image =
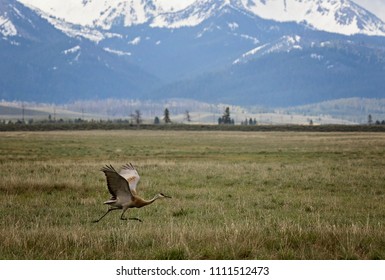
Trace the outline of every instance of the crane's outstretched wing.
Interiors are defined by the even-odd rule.
[[[127,201],[133,197],[129,187],[128,183],[125,178],[120,175],[111,165],[109,166],[107,165],[100,170],[104,172],[104,173],[106,177],[108,189],[113,198],[110,199],[115,199],[119,198]]]
[[[119,173],[122,177],[126,179],[129,185],[129,187],[132,193],[136,194],[136,188],[138,183],[140,179],[140,177],[134,166],[130,163],[123,166],[122,165],[122,169]]]

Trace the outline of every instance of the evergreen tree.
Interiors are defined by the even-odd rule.
[[[231,118],[230,117],[230,108],[228,107],[226,107],[225,111],[222,117],[222,123],[225,124],[231,124],[232,122]]]
[[[373,123],[372,115],[370,113],[368,116],[368,124],[370,125],[374,124]]]
[[[188,110],[186,110],[185,115],[185,119],[188,121],[186,122],[191,122],[191,118],[190,114]]]
[[[164,115],[163,119],[165,122],[166,123],[171,123],[170,114],[168,109],[167,107],[164,111]]]

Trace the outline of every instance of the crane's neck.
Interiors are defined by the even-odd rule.
[[[138,198],[139,202],[138,200],[138,208],[151,204],[156,200],[161,197],[158,194],[156,195],[151,199],[150,200],[146,200]]]

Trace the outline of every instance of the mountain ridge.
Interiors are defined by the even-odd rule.
[[[295,22],[318,30],[348,35],[359,34],[385,36],[385,24],[378,17],[349,0],[325,0],[321,1],[309,0],[286,0],[280,1],[262,0],[196,0],[186,7],[178,10],[166,10],[154,0],[140,1],[127,0],[98,2],[94,0],[84,1],[54,1],[46,2],[38,0],[17,0],[20,2],[40,12],[45,17],[55,23],[59,19],[67,23],[93,29],[108,31],[117,23],[122,24],[126,27],[143,24],[148,24],[152,27],[159,28],[177,28],[198,25],[211,16],[217,10],[230,6],[261,18],[283,22]]]
[[[71,23],[42,11],[25,6],[22,2],[33,0],[0,0],[0,15],[3,23],[0,28],[0,46],[2,50],[0,70],[3,74],[0,78],[0,98],[63,103],[79,99],[106,98],[111,97],[118,98],[159,100],[165,98],[195,98],[203,101],[242,104],[259,104],[265,106],[293,106],[323,101],[333,98],[363,97],[376,98],[383,96],[385,69],[385,37],[360,34],[350,36],[318,30],[304,23],[279,21],[261,18],[250,11],[255,3],[262,3],[261,0],[234,0],[222,1],[200,0],[177,10],[163,11],[161,16],[171,16],[166,20],[168,28],[152,25],[153,21],[145,20],[151,11],[156,11],[155,1],[116,1],[118,15],[123,10],[132,12],[138,21],[134,24],[112,15],[111,6],[106,5],[102,19],[113,20],[105,23],[109,29]],[[72,0],[67,2],[87,5],[103,2]],[[321,3],[353,3],[345,0],[328,0]],[[131,11],[129,3],[139,5]],[[287,0],[287,3],[297,3],[297,0]],[[158,18],[158,25],[164,19]],[[302,1],[309,4],[310,0]]]

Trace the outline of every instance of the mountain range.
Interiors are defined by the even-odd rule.
[[[278,107],[295,106],[335,99],[356,97],[367,98],[384,98],[385,78],[385,24],[374,15],[349,0],[202,0],[190,1],[189,5],[173,7],[160,0],[107,0],[103,1],[91,0],[48,1],[38,0],[0,0],[0,99],[43,102],[64,103],[76,100],[112,98],[158,100],[168,98],[188,98],[208,102]]]

